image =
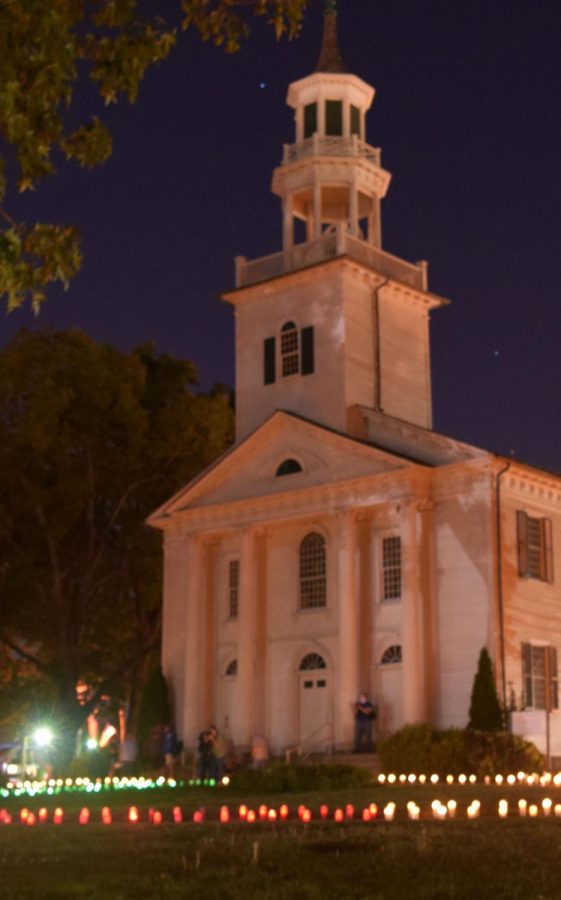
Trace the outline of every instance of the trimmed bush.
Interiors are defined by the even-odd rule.
[[[498,697],[491,659],[485,646],[481,651],[476,675],[474,680],[469,711],[469,729],[481,731],[501,731],[504,726],[504,718]]]
[[[260,770],[240,769],[232,775],[231,784],[233,789],[251,794],[284,793],[294,793],[335,789],[361,788],[369,785],[372,781],[371,773],[367,769],[339,764],[314,764],[288,765],[284,763],[274,763]]]
[[[380,744],[379,751],[381,766],[384,772],[445,775],[474,774],[479,776],[514,773],[519,771],[534,772],[543,772],[543,758],[535,746],[519,737],[503,732],[486,732],[471,730],[451,729],[439,731],[426,724],[405,727]]]

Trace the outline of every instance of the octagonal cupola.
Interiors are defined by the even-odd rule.
[[[283,206],[283,249],[290,250],[296,241],[295,220],[305,222],[304,241],[319,239],[328,230],[340,225],[353,236],[377,247],[381,247],[380,201],[386,194],[391,175],[381,167],[380,151],[365,142],[365,116],[372,103],[375,92],[373,88],[357,76],[346,71],[338,46],[336,29],[337,17],[334,0],[327,0],[324,17],[323,45],[316,69],[311,75],[290,84],[286,103],[295,111],[295,144],[285,145],[282,164],[274,171],[272,189],[281,199]]]

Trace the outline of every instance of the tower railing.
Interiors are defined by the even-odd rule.
[[[286,165],[300,159],[315,156],[334,156],[364,158],[377,166],[381,166],[381,150],[366,143],[355,134],[349,137],[335,136],[324,136],[314,133],[314,135],[300,142],[292,144],[285,144],[284,148],[282,164]]]
[[[296,245],[285,251],[253,260],[248,260],[242,256],[236,257],[236,287],[243,287],[290,273],[341,256],[347,256],[375,270],[384,277],[394,279],[419,290],[427,290],[427,268],[425,263],[414,264],[388,253],[349,234],[343,224],[338,224],[334,231],[325,232],[320,239]]]

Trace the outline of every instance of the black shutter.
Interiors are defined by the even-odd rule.
[[[314,329],[312,325],[301,330],[301,371],[302,375],[312,374],[314,371]]]
[[[271,337],[264,340],[264,384],[270,384],[275,382],[276,373],[275,370],[275,337]]]
[[[547,649],[549,653],[549,668],[550,690],[551,709],[559,709],[558,684],[558,674],[557,651],[555,647],[550,646]]]
[[[553,583],[553,559],[552,536],[552,524],[550,519],[544,518],[542,521],[543,536],[544,556],[545,565],[544,580],[549,583]]]
[[[528,563],[527,521],[527,514],[523,511],[517,510],[517,535],[518,557],[518,573],[520,577],[528,576],[529,572]]]
[[[529,643],[524,642],[521,646],[523,686],[523,701],[525,709],[533,706],[532,659],[532,649]]]

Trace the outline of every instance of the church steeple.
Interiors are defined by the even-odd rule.
[[[316,71],[321,72],[347,72],[339,48],[337,34],[337,19],[336,0],[325,0],[324,21],[323,38],[320,56],[316,67]]]
[[[385,196],[391,177],[381,166],[380,150],[368,145],[365,140],[365,118],[374,98],[374,89],[360,78],[346,71],[337,41],[337,13],[333,0],[328,0],[325,7],[322,49],[316,69],[312,74],[289,85],[287,102],[295,111],[295,144],[285,145],[282,163],[274,172],[272,190],[281,198],[283,207],[283,249],[290,250],[296,242],[295,224],[299,221],[305,222],[305,237],[307,241],[319,239],[326,229],[340,227],[353,236],[375,247],[381,247],[380,201]]]
[[[289,85],[287,103],[294,111],[295,129],[294,142],[285,146],[281,163],[273,172],[272,190],[282,202],[282,251],[257,259],[236,258],[236,290],[224,296],[236,309],[236,405],[237,439],[242,439],[278,409],[288,410],[343,432],[362,436],[363,409],[431,428],[430,359],[428,317],[430,309],[443,302],[427,292],[426,265],[409,263],[382,250],[380,207],[392,177],[381,165],[381,151],[366,142],[365,118],[374,98],[374,88],[345,69],[337,40],[335,0],[327,0],[324,15],[323,43],[316,71]]]

